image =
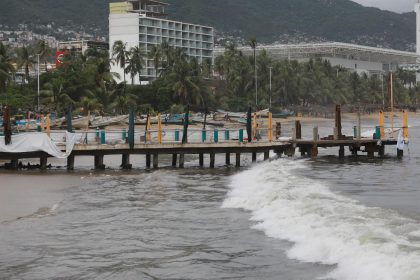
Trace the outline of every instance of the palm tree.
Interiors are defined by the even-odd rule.
[[[15,70],[12,63],[12,59],[10,55],[9,56],[9,51],[7,47],[5,46],[0,42],[0,92],[5,92],[6,90],[7,84],[11,79],[11,75]]]
[[[47,61],[48,57],[51,53],[51,50],[48,44],[43,40],[41,40],[37,42],[36,51],[37,55],[39,55],[40,59],[43,60],[45,68],[45,72],[47,69]]]
[[[25,77],[26,81],[29,81],[29,68],[33,66],[36,63],[33,55],[29,49],[30,48],[24,47],[18,49],[17,54],[18,55],[17,60],[18,61],[17,68],[24,68],[25,73]]]
[[[257,69],[256,51],[257,45],[257,41],[255,37],[251,37],[248,41],[248,45],[253,49],[254,67],[255,80],[256,102],[256,106],[258,106],[258,86]]]
[[[129,52],[126,49],[126,44],[124,43],[120,40],[116,41],[115,41],[113,46],[112,49],[112,58],[116,60],[115,61],[123,70],[123,78],[124,84],[126,81],[126,77],[125,79],[126,70],[125,72],[126,67],[126,63],[128,56]]]
[[[125,73],[130,73],[131,77],[132,85],[134,84],[134,77],[139,74],[139,81],[141,85],[141,70],[143,69],[144,61],[143,56],[144,58],[144,52],[137,46],[131,48],[128,54],[127,65],[125,69]]]
[[[148,58],[153,60],[154,67],[155,71],[155,80],[157,80],[158,74],[158,70],[161,62],[162,56],[162,51],[161,46],[157,45],[153,45],[149,52],[148,57]]]

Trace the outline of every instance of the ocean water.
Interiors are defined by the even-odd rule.
[[[106,157],[106,163],[116,168],[100,172],[91,171],[92,159],[77,159],[83,170],[72,173],[59,169],[46,172],[30,171],[17,174],[0,171],[0,202],[4,205],[14,205],[25,210],[0,215],[0,279],[270,279],[407,280],[420,279],[420,146],[420,119],[411,122],[411,140],[402,160],[397,160],[395,147],[388,147],[386,157],[382,159],[354,158],[348,156],[343,160],[337,159],[338,150],[320,150],[319,159],[291,158],[276,158],[274,154],[269,161],[252,164],[247,156],[243,157],[244,168],[223,167],[224,155],[216,158],[217,169],[197,169],[198,159],[190,156],[184,170],[170,168],[170,158],[162,158],[161,168],[157,170],[144,170],[144,157],[139,156],[132,159],[135,169],[129,172],[117,171],[119,157]],[[329,132],[330,122],[317,123],[323,136]],[[313,123],[307,123],[302,130],[310,136]],[[374,126],[374,121],[365,121],[366,128]],[[350,132],[352,121],[344,123]],[[62,162],[52,162],[59,166]]]

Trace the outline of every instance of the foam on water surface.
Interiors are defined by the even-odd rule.
[[[232,177],[229,193],[222,206],[226,208],[241,208],[252,212],[253,228],[264,231],[267,236],[289,241],[293,244],[287,252],[287,257],[305,262],[318,263],[332,266],[331,272],[324,276],[329,279],[350,280],[409,280],[420,279],[420,241],[416,238],[420,228],[420,222],[405,217],[393,210],[365,206],[357,201],[332,191],[326,183],[294,174],[297,169],[307,168],[304,161],[279,160],[257,165]]]

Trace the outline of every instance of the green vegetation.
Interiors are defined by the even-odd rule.
[[[166,0],[171,4],[168,8],[168,12],[175,18],[189,22],[214,26],[218,31],[245,39],[252,36],[257,36],[260,42],[269,43],[279,40],[286,42],[296,38],[300,41],[316,39],[354,43],[359,43],[372,46],[380,46],[406,50],[413,49],[415,41],[415,13],[399,14],[362,6],[349,0],[228,0]],[[91,31],[97,35],[107,36],[108,24],[108,3],[117,0],[74,0],[70,1],[60,0],[39,0],[35,1],[21,0],[3,0],[0,12],[0,24],[16,25],[21,23],[36,24],[45,24],[53,22],[69,29]]]
[[[383,94],[387,96],[388,88],[387,81],[389,77],[385,77],[382,84],[382,77],[359,74],[337,67],[332,67],[328,61],[318,59],[300,63],[296,61],[274,61],[264,49],[257,54],[258,84],[258,102],[260,108],[268,108],[271,94],[273,107],[288,107],[292,106],[309,107],[313,105],[352,104],[378,105],[379,108],[383,101]],[[253,65],[254,65],[253,57],[244,56],[234,45],[228,45],[224,56],[217,57],[215,63],[215,70],[220,73],[226,89],[216,98],[222,108],[239,110],[244,111],[249,103],[255,104],[254,75]],[[399,70],[394,81],[395,102],[402,105],[416,104],[420,93],[420,88],[415,85],[415,73]],[[270,95],[270,67],[272,71],[272,89]]]
[[[258,104],[260,108],[269,108],[271,99],[273,109],[302,107],[325,106],[336,104],[360,104],[381,106],[388,87],[386,80],[382,84],[381,77],[362,75],[337,67],[332,67],[329,62],[319,59],[306,62],[288,61],[274,61],[265,50],[258,52],[253,56],[246,56],[233,45],[228,45],[224,55],[216,58],[214,68],[209,61],[204,61],[201,65],[194,59],[188,59],[181,49],[174,49],[166,43],[159,45],[148,54],[135,47],[127,51],[124,44],[119,41],[114,44],[111,60],[107,52],[90,50],[81,55],[66,55],[63,63],[58,69],[41,75],[41,110],[55,111],[61,115],[70,105],[77,113],[86,114],[90,111],[102,114],[126,114],[131,107],[143,113],[149,109],[162,112],[180,112],[188,104],[193,111],[215,110],[219,108],[234,111],[245,111],[250,104],[255,105],[256,89],[258,89]],[[37,81],[28,74],[37,54],[41,56],[44,45],[40,41],[35,48],[23,48],[12,50],[0,44],[0,102],[9,104],[14,110],[35,110],[37,102]],[[402,106],[416,104],[420,93],[420,89],[415,83],[415,73],[398,70],[394,81],[396,102]],[[147,57],[155,61],[158,70],[155,81],[146,86],[133,85],[133,79],[140,73]],[[131,82],[116,83],[118,75],[109,71],[111,63],[115,63],[125,68],[124,75],[129,75]],[[27,82],[18,85],[14,80],[16,65],[24,70]],[[219,74],[216,79],[210,74],[214,71]],[[270,92],[270,69],[272,88]],[[255,45],[257,40],[251,40]]]

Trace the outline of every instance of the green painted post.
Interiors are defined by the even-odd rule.
[[[106,142],[105,130],[102,130],[101,133],[101,143],[102,145],[107,143]]]
[[[357,138],[357,134],[358,136],[357,131],[357,126],[354,126],[353,129],[354,134],[354,138]]]
[[[206,131],[204,128],[202,131],[202,142],[204,143],[206,140]]]
[[[122,130],[122,140],[126,141],[127,136],[127,132],[125,128]]]
[[[244,131],[245,130],[241,129],[239,131],[239,142],[243,143],[244,141]]]
[[[225,140],[228,140],[226,141],[230,140],[230,134],[229,130],[226,129],[225,132]]]
[[[214,142],[217,143],[218,143],[219,139],[219,136],[218,131],[216,128],[214,131]]]
[[[180,131],[179,130],[175,130],[175,141],[178,142],[179,142],[180,138]]]
[[[100,133],[99,128],[96,128],[95,137],[96,144],[97,143],[101,142],[100,141]]]
[[[375,135],[376,137],[374,138],[379,139],[381,138],[381,131],[380,126],[376,126],[376,131]]]

